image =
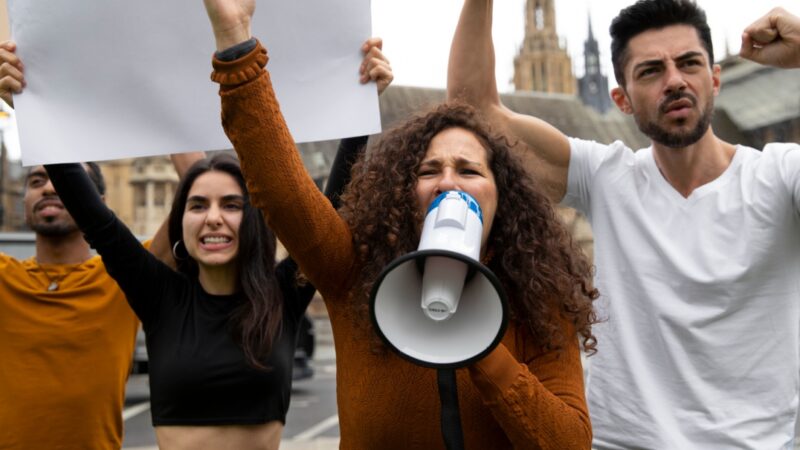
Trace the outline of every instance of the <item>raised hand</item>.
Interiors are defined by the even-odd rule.
[[[255,8],[255,0],[203,0],[209,17],[215,37],[218,51],[223,50],[239,43],[246,41],[251,38],[250,25]]]
[[[12,107],[13,101],[12,94],[20,94],[26,85],[23,72],[24,68],[22,62],[16,54],[16,43],[12,41],[5,41],[0,44],[0,98]]]
[[[382,52],[382,38],[373,37],[364,42],[361,49],[364,54],[364,58],[359,70],[361,83],[366,83],[370,81],[376,82],[379,96],[391,83],[393,79],[393,74],[391,66],[388,60]]]
[[[778,7],[756,21],[745,29],[742,36],[742,46],[740,52],[740,56],[761,64],[785,68],[800,68],[800,18],[791,14],[782,8]]]

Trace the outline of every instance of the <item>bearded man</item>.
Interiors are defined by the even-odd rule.
[[[541,161],[533,170],[554,201],[577,208],[589,218],[595,236],[595,283],[601,294],[601,314],[606,320],[593,328],[598,341],[588,380],[588,402],[596,449],[625,449],[792,448],[800,389],[800,147],[795,143],[770,143],[761,151],[720,140],[710,126],[714,100],[721,87],[719,65],[715,65],[710,31],[704,12],[690,0],[642,0],[622,10],[611,25],[613,67],[619,86],[610,93],[620,111],[633,116],[641,131],[651,138],[651,146],[635,152],[620,141],[607,145],[567,137],[539,119],[511,112],[500,103],[496,88],[491,32],[492,0],[466,0],[450,53],[448,96],[465,99],[483,111],[495,125],[517,136]],[[800,19],[778,7],[744,30],[741,55],[757,62],[787,68],[800,68]]]

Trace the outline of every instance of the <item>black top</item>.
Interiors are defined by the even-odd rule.
[[[240,294],[218,296],[205,293],[196,278],[191,279],[162,263],[144,248],[128,229],[103,203],[82,166],[76,163],[45,166],[59,196],[93,248],[101,255],[109,273],[119,284],[132,308],[142,322],[146,337],[149,360],[152,420],[154,425],[203,425],[258,424],[276,420],[284,422],[288,408],[298,324],[315,291],[312,285],[296,286],[297,266],[289,257],[277,266],[276,275],[284,300],[282,331],[273,344],[272,353],[261,361],[271,370],[257,370],[247,363],[242,350],[232,337],[229,318],[233,310],[244,300]],[[349,179],[349,167],[366,137],[342,142],[337,159],[338,166],[333,168],[326,192],[336,200]]]

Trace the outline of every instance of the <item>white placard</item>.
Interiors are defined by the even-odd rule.
[[[27,165],[110,159],[228,148],[232,147],[221,128],[218,85],[209,80],[214,39],[204,7],[200,0],[8,0],[13,35],[25,67],[27,87],[15,100],[23,164]],[[268,65],[283,113],[297,142],[317,141],[379,132],[380,120],[375,85],[359,85],[360,46],[370,34],[370,0],[262,0],[257,3],[252,32],[268,49],[270,60]]]

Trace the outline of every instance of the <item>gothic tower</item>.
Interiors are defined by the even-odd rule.
[[[515,66],[514,82],[516,90],[524,90],[554,93],[576,94],[576,83],[572,71],[571,59],[560,43],[556,33],[554,0],[527,0],[526,9],[526,31],[524,41],[514,62]]]
[[[579,81],[579,92],[582,102],[600,112],[605,113],[611,106],[607,77],[601,73],[600,66],[600,56],[598,42],[594,39],[591,22],[591,18],[589,18],[588,38],[584,43],[584,58],[585,74]]]

